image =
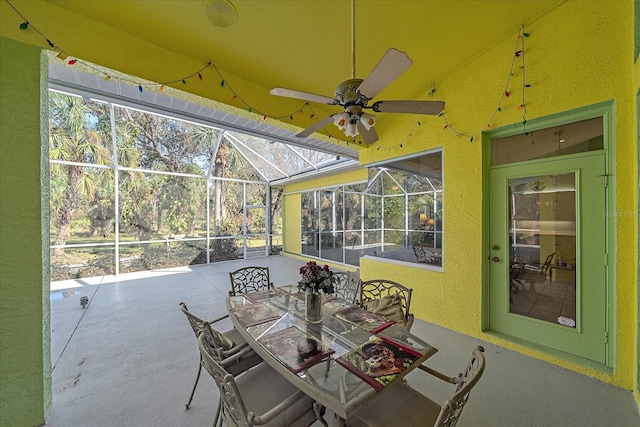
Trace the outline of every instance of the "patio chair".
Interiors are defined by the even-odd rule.
[[[268,267],[248,266],[250,267],[244,267],[229,273],[231,284],[230,296],[235,296],[257,291],[269,289],[274,287],[270,280]]]
[[[262,364],[237,378],[224,368],[225,361],[216,360],[211,348],[207,343],[208,331],[199,336],[199,344],[202,360],[202,364],[214,379],[219,390],[222,405],[221,416],[227,426],[237,426],[306,427],[318,421],[327,426],[323,416],[325,409],[299,390],[276,371],[266,364]]]
[[[382,279],[375,279],[361,282],[360,303],[362,307],[368,310],[381,315],[389,320],[395,320],[398,326],[402,327],[409,331],[414,321],[414,315],[410,312],[410,308],[412,289],[390,280]]]
[[[334,285],[335,292],[334,293],[335,296],[342,299],[351,304],[356,304],[359,297],[360,287],[360,280],[355,273],[349,272],[337,272],[333,274],[336,278],[336,282]]]
[[[417,262],[420,263],[431,263],[431,259],[427,254],[427,252],[425,248],[419,245],[414,244],[413,246],[413,250],[416,257]]]
[[[465,370],[454,377],[449,377],[428,367],[420,366],[422,370],[446,382],[456,385],[453,396],[440,405],[409,386],[406,382],[399,381],[391,386],[377,397],[366,404],[345,422],[350,427],[382,427],[399,425],[408,426],[420,426],[451,427],[455,426],[469,397],[471,391],[482,376],[485,366],[484,349],[479,346],[473,352],[472,357]]]
[[[185,315],[197,339],[205,331],[209,339],[205,342],[209,347],[209,351],[213,357],[220,361],[232,375],[238,375],[255,366],[261,363],[262,359],[257,355],[235,329],[230,330],[222,333],[212,328],[211,325],[228,317],[228,315],[223,316],[209,322],[203,320],[192,314],[188,309],[185,303],[181,302],[179,305],[182,311]],[[199,367],[196,379],[189,399],[185,406],[188,410],[192,400],[200,377],[202,366],[202,354],[200,353]],[[217,413],[214,425],[218,418]]]

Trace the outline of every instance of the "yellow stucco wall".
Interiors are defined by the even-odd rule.
[[[616,242],[615,324],[624,326],[615,328],[615,365],[612,375],[579,365],[482,333],[482,234],[483,228],[482,143],[479,135],[471,143],[468,137],[458,137],[449,129],[444,129],[443,117],[421,118],[421,124],[403,146],[398,147],[415,125],[416,117],[396,115],[392,132],[380,135],[380,149],[375,146],[361,154],[361,163],[365,164],[440,147],[444,147],[445,249],[442,273],[366,259],[361,260],[361,278],[388,277],[415,288],[411,306],[418,317],[454,330],[511,348],[629,389],[634,387],[636,364],[637,238],[637,215],[618,216]],[[637,195],[628,189],[637,188],[637,146],[635,142],[635,97],[631,59],[633,55],[633,3],[626,1],[610,1],[605,9],[596,2],[568,2],[526,25],[525,54],[527,83],[533,86],[526,91],[527,120],[615,99],[615,134],[616,210],[620,212],[637,212]],[[514,34],[437,83],[438,96],[447,102],[446,114],[450,123],[460,132],[474,134],[483,129],[498,105],[509,72],[517,34],[514,28]],[[506,99],[492,124],[493,128],[523,122],[523,111],[516,108],[522,101],[522,80],[520,67],[516,67],[510,86],[513,95]],[[299,209],[299,198],[296,206],[287,206],[287,219]],[[322,186],[317,182],[310,182],[308,188]],[[425,98],[430,82],[425,82]],[[295,204],[295,197],[286,201]]]

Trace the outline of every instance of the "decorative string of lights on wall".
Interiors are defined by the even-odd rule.
[[[503,111],[503,104],[506,98],[510,97],[512,94],[510,87],[517,61],[519,58],[522,78],[522,83],[521,102],[516,108],[522,111],[522,124],[526,135],[526,121],[527,107],[526,100],[526,90],[532,86],[527,83],[526,77],[525,56],[525,39],[529,37],[529,33],[525,32],[524,26],[521,26],[518,31],[511,65],[508,76],[497,106],[493,111],[487,122],[478,130],[474,132],[463,132],[454,127],[448,118],[446,109],[437,116],[444,120],[443,128],[449,130],[459,137],[467,137],[471,143],[484,131],[492,129],[492,124],[497,114]],[[382,146],[375,142],[378,151],[382,148],[390,150],[397,148],[402,148],[408,138],[413,137],[415,129],[421,125],[421,121],[417,121],[406,136],[398,143],[392,146]],[[432,84],[428,94],[427,99],[435,98],[435,100],[440,100],[437,91],[436,85]]]
[[[511,96],[510,86],[518,57],[521,61],[522,91],[521,103],[517,107],[522,113],[522,123],[526,134],[526,123],[527,105],[525,101],[526,90],[532,86],[526,82],[525,53],[525,38],[529,37],[529,33],[524,32],[524,26],[521,26],[518,31],[512,62],[505,86],[500,98],[498,105],[485,125],[475,132],[471,133],[458,130],[448,119],[446,110],[437,115],[445,121],[444,129],[448,129],[459,137],[467,137],[471,142],[485,130],[491,129],[493,121],[498,113],[502,111],[504,100]],[[309,102],[304,102],[299,108],[285,115],[272,115],[255,108],[234,90],[213,62],[209,62],[198,70],[181,78],[158,83],[141,82],[123,77],[115,78],[119,81],[137,86],[140,92],[151,89],[155,89],[162,92],[167,85],[179,83],[186,85],[188,81],[196,77],[200,80],[204,80],[203,72],[208,69],[213,69],[220,80],[220,86],[226,88],[231,94],[231,100],[239,101],[248,112],[261,115],[265,122],[268,118],[278,120],[288,119],[293,121],[296,114],[303,114],[307,109],[311,118],[315,117],[315,112]],[[66,62],[70,66],[81,64],[101,76],[107,81],[111,80],[112,76],[90,63],[74,59],[66,59],[72,56],[60,48],[32,24],[25,17],[9,0],[4,1],[23,19],[19,26],[21,30],[32,29],[45,40],[51,49],[58,52],[58,57]],[[419,119],[412,127],[406,136],[397,144],[390,146],[383,146],[376,142],[372,144],[378,150],[382,149],[391,150],[398,148],[403,148],[407,140],[413,137],[415,132],[422,124]],[[329,139],[334,139],[347,145],[351,143],[364,144],[359,138],[345,141],[332,135],[330,131],[324,128]],[[436,85],[432,84],[427,97],[439,100]]]
[[[492,129],[492,124],[497,114],[503,110],[503,104],[506,98],[510,97],[512,93],[510,89],[510,85],[514,72],[517,59],[521,58],[521,64],[520,66],[522,78],[522,94],[521,102],[517,107],[518,110],[522,110],[522,124],[526,127],[526,118],[527,106],[525,100],[525,90],[532,86],[526,82],[525,61],[525,47],[524,42],[525,38],[529,37],[529,34],[524,31],[524,25],[519,29],[511,65],[505,86],[500,98],[498,105],[494,110],[486,124],[476,132],[472,133],[461,132],[454,127],[447,117],[446,109],[437,116],[443,118],[445,123],[444,129],[448,129],[460,137],[467,137],[471,143],[475,138],[485,130]],[[438,99],[437,89],[434,83],[429,93]]]

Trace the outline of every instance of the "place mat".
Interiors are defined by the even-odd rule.
[[[261,344],[294,373],[299,372],[321,361],[334,352],[334,350],[327,348],[315,337],[304,332],[295,326],[292,326],[287,328],[262,337],[258,338],[258,342]]]
[[[375,334],[396,323],[395,321],[389,320],[377,314],[368,311],[356,305],[337,310],[333,315],[338,318],[346,321],[372,333]]]
[[[359,377],[378,391],[393,382],[396,378],[413,364],[422,354],[412,349],[406,348],[390,341],[379,337],[373,337],[370,341],[347,353],[336,359],[337,362]]]
[[[280,314],[263,304],[258,302],[253,304],[240,306],[232,309],[231,310],[239,321],[245,328],[281,318]]]
[[[286,290],[279,288],[270,288],[266,290],[253,292],[245,294],[244,296],[251,301],[254,302],[260,301],[265,299],[269,299],[279,295],[288,294]]]

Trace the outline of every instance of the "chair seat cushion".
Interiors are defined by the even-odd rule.
[[[265,364],[261,365],[241,376],[236,381],[237,385],[248,412],[252,412],[259,417],[292,395],[298,392],[298,389],[272,368]],[[266,427],[299,426],[310,426],[316,419],[312,406],[314,402],[309,396],[304,396],[269,422],[262,425]]]
[[[402,300],[398,295],[392,294],[394,295],[387,295],[381,298],[367,301],[363,301],[362,305],[366,310],[380,315],[389,320],[395,321],[398,325],[403,326],[406,324],[406,320],[402,305]]]
[[[246,343],[246,341],[235,328],[229,330],[222,333],[225,338],[227,342],[224,348],[227,350],[232,348],[232,347]]]
[[[358,427],[362,426],[375,427],[402,426],[407,427],[417,427],[434,426],[441,409],[439,405],[403,382],[398,382],[378,394],[376,398],[369,402],[345,422],[350,427]]]

